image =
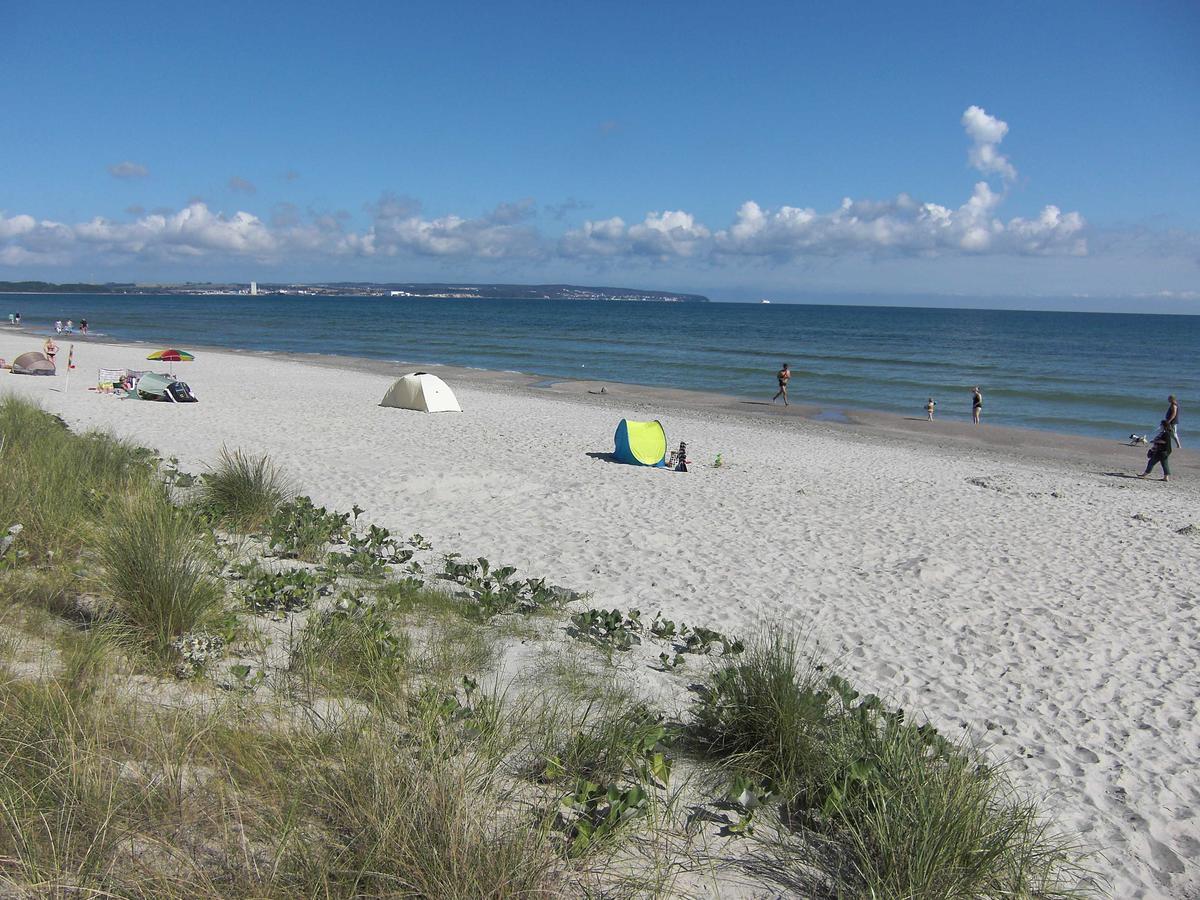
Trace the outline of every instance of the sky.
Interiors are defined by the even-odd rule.
[[[0,0],[5,75],[0,80],[0,280],[573,282],[700,292],[716,299],[785,301],[881,296],[912,300],[1076,298],[1112,308],[1200,313],[1200,2],[795,3],[357,2],[58,3]]]

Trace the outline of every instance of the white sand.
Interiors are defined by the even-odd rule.
[[[486,557],[592,594],[596,605],[632,607],[738,633],[776,621],[814,631],[831,655],[840,656],[859,688],[878,692],[954,736],[963,729],[1011,763],[1017,780],[1065,826],[1107,857],[1096,862],[1114,897],[1196,897],[1200,848],[1198,758],[1200,536],[1176,531],[1200,520],[1200,476],[1191,450],[1173,455],[1180,476],[1170,485],[1107,476],[1112,463],[1051,461],[1020,450],[924,444],[876,430],[663,406],[669,440],[687,439],[695,466],[688,475],[623,466],[587,454],[608,452],[618,416],[653,417],[640,401],[623,408],[617,396],[568,398],[500,385],[458,386],[464,414],[427,415],[377,407],[390,377],[236,353],[201,353],[197,362],[175,366],[202,401],[189,406],[127,401],[87,392],[97,366],[138,365],[148,348],[76,342],[77,369],[65,394],[62,379],[0,375],[0,392],[30,395],[74,426],[104,428],[179,458],[185,470],[201,471],[223,445],[270,453],[319,504],[367,507],[366,518],[400,533],[422,532],[441,550]],[[10,360],[39,341],[0,328],[0,355]],[[1120,458],[1127,473],[1144,464],[1144,451],[1130,449]],[[720,451],[726,466],[709,466]]]

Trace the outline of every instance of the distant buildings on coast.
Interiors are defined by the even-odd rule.
[[[296,295],[452,299],[611,300],[644,302],[707,303],[710,299],[703,295],[613,287],[592,287],[561,284],[539,285],[492,284],[388,283],[337,282],[333,283],[289,284],[230,283],[194,282],[168,284],[154,283],[60,284],[30,281],[26,282],[0,282],[0,293],[54,294],[59,293],[189,296],[229,296]]]

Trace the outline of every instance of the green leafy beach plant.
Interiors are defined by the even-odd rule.
[[[443,572],[437,577],[451,582],[459,587],[461,595],[468,599],[484,618],[511,612],[528,614],[544,611],[559,604],[561,597],[555,590],[547,586],[544,579],[517,579],[515,567],[501,567],[493,569],[487,559],[480,557],[474,561],[460,562],[458,553],[445,556]]]
[[[328,554],[326,564],[331,571],[339,572],[362,578],[383,578],[392,567],[409,563],[416,550],[403,546],[402,542],[393,538],[388,530],[372,524],[365,532],[352,531],[347,540],[348,549],[344,552],[332,552]]]
[[[302,495],[278,508],[269,518],[265,528],[268,547],[271,554],[283,558],[296,558],[311,562],[320,562],[329,545],[344,542],[351,533],[350,513],[337,513],[314,505],[309,497]]]
[[[247,607],[256,613],[281,615],[308,609],[321,597],[330,593],[332,589],[329,581],[316,572],[306,569],[295,569],[273,572],[250,568],[238,593]]]

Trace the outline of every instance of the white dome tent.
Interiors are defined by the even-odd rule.
[[[423,372],[414,372],[403,376],[396,381],[382,399],[381,406],[415,410],[427,412],[462,411],[460,404],[449,386],[441,379],[435,375]]]

